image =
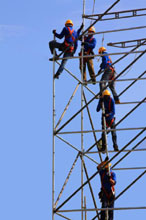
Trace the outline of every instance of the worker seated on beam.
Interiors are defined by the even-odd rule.
[[[114,67],[112,65],[112,61],[110,57],[110,56],[107,55],[106,48],[104,47],[100,47],[98,51],[99,55],[100,54],[105,56],[102,56],[102,62],[100,66],[100,70],[98,71],[98,75],[100,75],[103,69],[104,71],[104,72],[101,78],[101,81],[105,81],[112,80],[115,78],[115,74],[116,74]],[[112,82],[108,82],[109,87],[111,90],[116,104],[120,104],[120,101],[115,89],[115,83],[113,80]],[[100,85],[100,91],[102,92],[105,86],[106,86],[106,82],[101,82]]]
[[[63,29],[60,34],[56,33],[56,30],[53,30],[53,34],[58,38],[61,39],[64,37],[64,41],[63,43],[59,43],[54,40],[49,42],[49,46],[52,54],[54,49],[57,48],[61,51],[65,52],[64,53],[63,57],[72,57],[75,52],[77,48],[77,39],[83,27],[83,23],[77,32],[73,29],[73,24],[72,20],[67,20],[65,23],[65,27]],[[55,75],[54,78],[59,79],[59,75],[62,73],[64,68],[67,61],[67,59],[63,59],[60,66]],[[55,56],[57,56],[56,50],[55,52]]]
[[[82,59],[83,61],[83,80],[85,84],[87,84],[86,69],[86,65],[87,65],[90,76],[93,84],[96,84],[95,73],[94,69],[93,60],[94,57],[85,57],[84,59],[80,58],[80,62],[79,67],[81,71],[82,74]],[[95,33],[95,29],[93,25],[92,27],[89,28],[88,33],[89,33],[88,36],[84,37],[84,43],[83,41],[81,45],[84,46],[83,51],[83,55],[94,55],[93,49],[95,48],[96,44],[96,40],[93,36],[93,33]],[[82,54],[82,50],[79,54],[80,57]]]
[[[100,202],[102,203],[102,208],[114,208],[115,193],[115,189],[114,187],[116,183],[116,175],[111,169],[111,163],[108,163],[109,158],[107,156],[104,161],[100,164],[99,164],[97,168],[99,172],[101,181],[101,190],[98,195],[99,195]],[[114,211],[112,210],[108,210],[110,211],[101,211],[101,216],[100,220],[113,220],[114,215]]]
[[[101,118],[102,124],[102,129],[104,129],[103,117],[105,117],[106,125],[106,127],[110,127],[111,129],[115,129],[115,103],[111,96],[110,97],[110,93],[107,89],[103,91],[102,96],[99,100],[96,111],[99,112],[102,108],[102,103],[104,104],[105,114],[102,114],[102,120]],[[113,147],[115,151],[118,151],[117,139],[116,130],[112,130],[111,133],[112,135]],[[106,133],[102,132],[102,145],[101,149],[98,150],[103,151],[105,151],[106,147],[105,138],[105,134]]]

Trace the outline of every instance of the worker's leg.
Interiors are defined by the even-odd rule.
[[[100,81],[103,81],[106,80],[104,81],[108,80],[108,74],[106,70],[102,76]],[[106,82],[100,82],[99,87],[100,85],[100,89],[101,95],[104,89],[105,86],[106,88]]]
[[[112,220],[113,220],[114,215],[114,211],[113,210],[109,210],[108,214],[109,218],[107,219]],[[108,207],[110,208],[114,208],[114,200],[113,203],[112,201]]]
[[[113,144],[113,147],[115,151],[118,151],[117,138],[116,131],[114,130],[115,131],[111,131]],[[111,129],[115,129],[115,122],[114,120],[111,126]]]
[[[99,220],[105,220],[106,215],[106,211],[101,211],[101,219]],[[106,200],[102,200],[102,208],[107,208],[108,205]]]
[[[59,43],[54,40],[49,42],[49,47],[52,54],[53,54],[53,50],[56,48],[59,48],[57,49],[62,50],[62,43]]]
[[[55,78],[59,78],[59,75],[62,73],[68,59],[63,59],[60,66],[57,71],[55,75]],[[72,56],[72,53],[68,53],[70,52],[66,53],[65,53],[63,57],[68,57]]]
[[[111,89],[115,102],[118,102],[119,100],[117,93],[115,89],[115,81],[111,81],[113,82],[109,82],[109,88]],[[109,71],[109,79],[112,79],[110,80],[114,79],[115,75],[116,74],[111,71]]]
[[[89,73],[93,83],[94,85],[96,81],[95,77],[95,74],[93,62],[93,58],[92,60],[91,58],[87,60],[87,64]]]

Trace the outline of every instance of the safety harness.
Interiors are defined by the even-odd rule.
[[[85,53],[84,51],[84,55],[90,55],[91,51],[92,53],[92,48],[88,48],[88,49]],[[87,62],[88,58],[86,56],[83,60],[84,63]],[[93,39],[93,38],[92,36],[89,40],[89,44]],[[85,42],[88,37],[85,37],[84,40]],[[79,56],[81,56],[81,52],[80,51]]]
[[[115,189],[113,184],[111,187],[111,191],[109,192],[107,192],[103,184],[103,181],[106,174],[105,175],[105,171],[101,176],[101,180],[102,186],[101,188],[105,194],[108,200],[113,199],[113,197],[115,194]],[[111,174],[112,176],[112,171]]]
[[[112,80],[116,77],[114,75],[115,71],[114,67],[111,65],[109,64],[112,64],[112,61],[110,56],[108,56],[107,67],[109,69],[112,71],[112,74],[110,78],[108,79],[110,80]]]
[[[74,46],[72,45],[70,44],[72,43],[68,43],[67,40],[70,36],[71,37],[74,44],[75,38],[73,35],[74,29],[71,30],[68,26],[67,28],[69,32],[69,34],[65,37],[65,41],[64,42],[65,48],[70,48],[66,51],[71,52],[75,51],[74,50]]]
[[[115,119],[114,117],[113,119],[108,122],[107,121],[106,119],[106,125],[107,127],[111,127]],[[110,113],[111,111],[111,105],[112,99],[111,96],[109,102],[108,107]]]

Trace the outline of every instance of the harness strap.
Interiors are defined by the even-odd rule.
[[[74,51],[74,45],[69,45],[71,44],[67,42],[67,37],[68,39],[71,35],[71,37],[73,41],[74,44],[75,39],[73,35],[72,35],[74,31],[75,30],[71,30],[68,26],[67,28],[69,32],[69,33],[65,38],[65,39],[64,43],[65,47],[69,47],[69,51],[72,52]]]
[[[111,186],[111,191],[113,192],[108,193],[103,185],[103,180],[105,176],[105,173],[103,173],[103,175],[101,177],[102,189],[104,192],[107,198],[110,199],[113,193],[114,195],[115,191],[114,186]],[[112,175],[112,172],[111,173]]]

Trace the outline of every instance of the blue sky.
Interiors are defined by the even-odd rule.
[[[0,219],[5,220],[11,219],[16,220],[33,220],[44,220],[51,219],[51,189],[52,187],[51,178],[52,132],[52,62],[47,61],[51,55],[48,46],[48,42],[53,39],[52,29],[56,29],[60,33],[67,19],[72,19],[74,23],[74,28],[78,29],[82,21],[82,1],[77,0],[29,1],[28,0],[21,2],[17,0],[11,1],[6,0],[1,3],[0,12],[0,58],[1,62],[0,69],[0,98],[1,102],[0,115],[0,129],[1,133],[0,144],[1,148],[0,157],[1,176],[0,187]],[[56,169],[55,190],[55,199],[56,199],[71,166],[77,154],[77,152],[56,138],[55,143],[56,158],[55,165]],[[73,79],[64,71],[59,80],[55,82],[56,92],[56,123],[75,88],[77,82]],[[116,202],[116,207],[135,206],[144,206],[146,202],[145,196],[143,195],[146,179],[146,177],[142,177],[135,185]],[[118,21],[104,22],[99,22],[95,25],[96,31],[101,31],[146,25],[146,17],[140,17],[138,18],[122,19]],[[144,38],[145,36],[145,29],[133,31],[121,32],[104,35],[104,47],[107,43],[112,42]],[[144,127],[144,116],[145,104],[143,104],[119,126],[119,128],[130,127]],[[144,96],[145,86],[144,81],[138,82],[121,97],[121,101],[136,101],[141,100]],[[118,181],[116,189],[117,194],[142,172],[142,169],[137,171],[116,171]],[[80,161],[78,161],[74,171],[59,203],[60,205],[80,184]],[[138,152],[132,154],[120,163],[117,167],[122,167],[145,166],[145,157],[144,153]],[[140,8],[145,8],[145,0],[141,0],[131,1],[122,0],[112,11],[124,10]],[[133,65],[129,72],[121,78],[131,78],[136,77],[145,71],[145,56],[143,56],[140,61]],[[115,212],[115,219],[142,218],[146,215],[144,210],[138,210],[136,211],[120,211]],[[79,88],[62,122],[62,124],[68,120],[80,107],[80,88]],[[118,137],[119,148],[121,148],[140,131],[122,131],[117,133]],[[102,0],[97,0],[95,6],[95,13],[103,13],[114,1]],[[94,120],[94,127],[100,130],[100,113],[96,114],[97,99],[90,106],[91,115]],[[116,118],[118,122],[134,105],[116,106]],[[80,135],[59,135],[69,141],[80,150]],[[70,60],[66,67],[70,70],[80,79],[80,74],[78,66],[78,60]],[[80,130],[80,115],[70,123],[63,131]],[[98,198],[98,193],[100,186],[99,176],[96,176],[92,183],[98,207],[101,207]],[[135,58],[135,54],[130,56],[117,64],[116,69],[118,73]],[[80,196],[80,192],[63,208],[80,208],[79,202]],[[94,139],[90,133],[84,136],[84,144],[85,150],[94,143]],[[96,170],[96,165],[88,159],[85,159],[90,177]],[[93,205],[87,185],[85,191],[87,202],[87,207],[92,209]],[[86,13],[91,14],[93,5],[93,1],[86,0]],[[84,130],[91,129],[87,114],[85,110],[84,117]],[[117,92],[119,93],[130,83],[116,83]],[[96,35],[97,43],[95,54],[102,43],[102,35]],[[121,52],[128,50],[118,49],[109,46],[107,51],[114,52]],[[73,219],[80,219],[79,214],[68,213],[65,215]],[[95,72],[97,73],[100,63],[96,59],[94,60]],[[96,94],[99,90],[98,85],[94,86],[89,86]],[[88,101],[93,97],[89,92],[84,90]],[[108,136],[109,149],[112,150],[111,135]],[[145,136],[143,135],[128,148],[131,148]],[[92,157],[99,162],[98,155],[92,155]],[[88,218],[94,216],[94,213],[88,213]],[[146,143],[142,143],[139,147],[144,148]],[[90,21],[86,21],[85,27],[88,27]],[[117,59],[117,56],[112,56],[113,61]],[[76,54],[77,55],[80,49],[80,43]],[[63,218],[55,216],[55,220]],[[97,139],[101,135],[97,133]],[[87,76],[89,80],[88,71],[87,70]]]

